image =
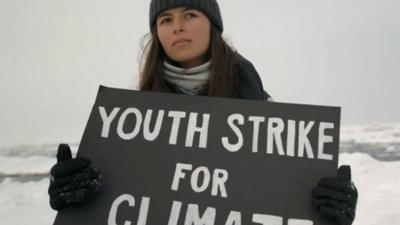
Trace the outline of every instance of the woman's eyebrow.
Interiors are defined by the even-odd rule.
[[[166,16],[172,15],[171,14],[167,12],[164,12],[162,13],[157,17],[160,18]]]
[[[160,18],[165,16],[169,16],[172,14],[168,12],[164,12],[162,13],[157,17]],[[194,10],[194,8],[185,7],[179,12],[186,12],[184,11]]]

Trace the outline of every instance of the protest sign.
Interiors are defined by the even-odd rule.
[[[134,91],[101,86],[78,150],[78,156],[89,156],[102,172],[102,190],[87,203],[68,208],[58,213],[54,225],[90,225],[94,224],[123,225],[241,225],[257,224],[274,225],[330,225],[311,206],[311,190],[322,176],[336,176],[338,153],[340,122],[340,108],[334,107],[262,102],[258,101]]]

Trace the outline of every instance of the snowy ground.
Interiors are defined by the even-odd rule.
[[[353,225],[379,225],[383,224],[400,225],[400,213],[398,213],[400,206],[400,182],[397,178],[400,172],[400,124],[382,125],[344,127],[341,132],[341,151],[339,164],[348,164],[352,166],[353,179],[360,193],[356,220]],[[34,225],[41,225],[52,224],[56,213],[49,208],[47,195],[48,179],[48,170],[55,162],[55,150],[58,145],[20,146],[10,148],[0,148],[0,206],[0,224],[15,225],[29,224]],[[77,144],[71,146],[76,153]]]

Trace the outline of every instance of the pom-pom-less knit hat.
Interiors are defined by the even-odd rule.
[[[216,0],[152,0],[150,6],[150,29],[153,34],[156,23],[157,17],[164,11],[168,9],[179,7],[188,7],[196,9],[201,11],[205,14],[221,33],[223,32],[223,24],[219,6]]]

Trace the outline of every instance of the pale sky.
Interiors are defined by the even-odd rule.
[[[359,124],[400,122],[400,103],[397,88],[400,82],[400,0],[249,0],[219,0],[225,28],[224,36],[238,51],[252,62],[261,76],[266,90],[279,102],[283,102],[338,106],[342,107],[342,126]],[[136,86],[138,71],[138,60],[141,37],[148,32],[148,7],[150,1],[116,0],[0,0],[0,146],[37,143],[57,143],[63,141],[79,141],[83,131],[100,84],[113,87],[132,88]]]

